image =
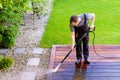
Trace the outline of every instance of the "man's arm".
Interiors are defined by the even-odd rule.
[[[74,31],[72,32],[71,33],[71,40],[72,44],[71,49],[73,50],[74,49],[75,41],[75,35]]]
[[[91,23],[90,28],[92,28],[93,30],[94,26],[95,18],[95,14],[93,13],[91,13],[91,17],[92,15],[91,19]]]

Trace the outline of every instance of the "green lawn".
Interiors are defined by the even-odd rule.
[[[55,0],[55,1],[48,23],[46,27],[46,30],[43,35],[42,39],[40,43],[40,47],[50,47],[55,44],[71,44],[70,30],[69,27],[69,19],[71,15],[75,14],[79,15],[77,14],[92,12],[96,14],[96,19],[95,23],[96,29],[95,34],[96,32],[96,38],[95,43],[98,44],[120,44],[120,10],[120,0]],[[91,45],[92,35],[92,34],[90,34],[90,43]]]

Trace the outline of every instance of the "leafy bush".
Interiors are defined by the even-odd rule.
[[[22,15],[24,15],[24,12],[27,10],[28,6],[28,0],[17,0],[19,1],[13,0],[6,0],[8,1],[4,0],[1,0],[0,3],[0,33],[2,36],[2,42],[0,44],[1,44],[0,47],[8,47],[6,48],[10,47],[9,48],[13,46],[15,42],[15,37],[16,39],[17,33],[20,31],[18,30],[20,23],[21,25],[22,19]]]
[[[32,0],[32,9],[34,14],[35,12],[38,16],[46,14],[46,11],[48,11],[50,6],[50,4],[49,3],[53,1],[51,0]]]
[[[7,57],[3,59],[2,59],[0,63],[1,68],[4,70],[8,69],[9,68],[14,64],[14,60],[12,58],[8,57]]]
[[[3,58],[2,54],[1,56],[0,54],[0,63]]]
[[[2,39],[2,35],[0,33],[0,47],[1,45]]]
[[[13,26],[8,26],[8,27],[5,31],[3,35],[2,42],[4,47],[12,47],[15,43],[15,39],[17,35],[18,31],[18,28],[16,26],[12,25]]]

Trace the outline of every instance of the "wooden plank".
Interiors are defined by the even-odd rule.
[[[60,76],[56,76],[52,79],[55,80],[120,80],[120,77],[97,77],[99,76],[95,77],[97,76],[91,77],[79,76],[68,77],[64,78]]]
[[[119,55],[120,53],[120,51],[108,51],[110,52],[106,51],[95,51],[99,54],[115,54]],[[66,51],[57,51],[56,54],[64,54],[68,53],[67,49]],[[88,53],[93,54],[96,52],[92,51]],[[77,52],[72,52],[74,54]]]
[[[89,72],[94,73],[107,73],[105,72],[110,73],[119,73],[120,71],[120,69],[115,69],[117,68],[113,69],[109,69],[107,68],[103,69],[99,69],[89,68],[85,68],[87,69],[82,69],[80,70],[84,72],[85,70],[87,73],[91,73]],[[79,71],[79,69],[74,70],[76,69],[67,69],[61,68],[57,71],[60,72],[70,73],[73,72],[74,74],[75,71]]]
[[[56,52],[55,54],[56,50],[56,46],[54,45],[53,44],[52,48],[50,60],[49,66],[48,66],[50,70],[52,70],[54,66],[55,56]],[[52,80],[52,73],[48,74],[47,73],[47,77],[46,80]]]
[[[81,72],[83,73],[77,72],[77,74],[72,73],[68,73],[58,72],[60,73],[56,73],[54,74],[53,72],[53,76],[60,76],[64,77],[69,76],[74,76],[75,75],[88,77],[86,76],[94,76],[92,77],[97,76],[100,77],[98,76],[105,77],[112,77],[110,76],[115,77],[120,77],[120,73],[91,73]]]

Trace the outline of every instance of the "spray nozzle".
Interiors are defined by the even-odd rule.
[[[89,26],[89,32],[94,32],[95,30],[95,26],[94,28],[90,28]]]

